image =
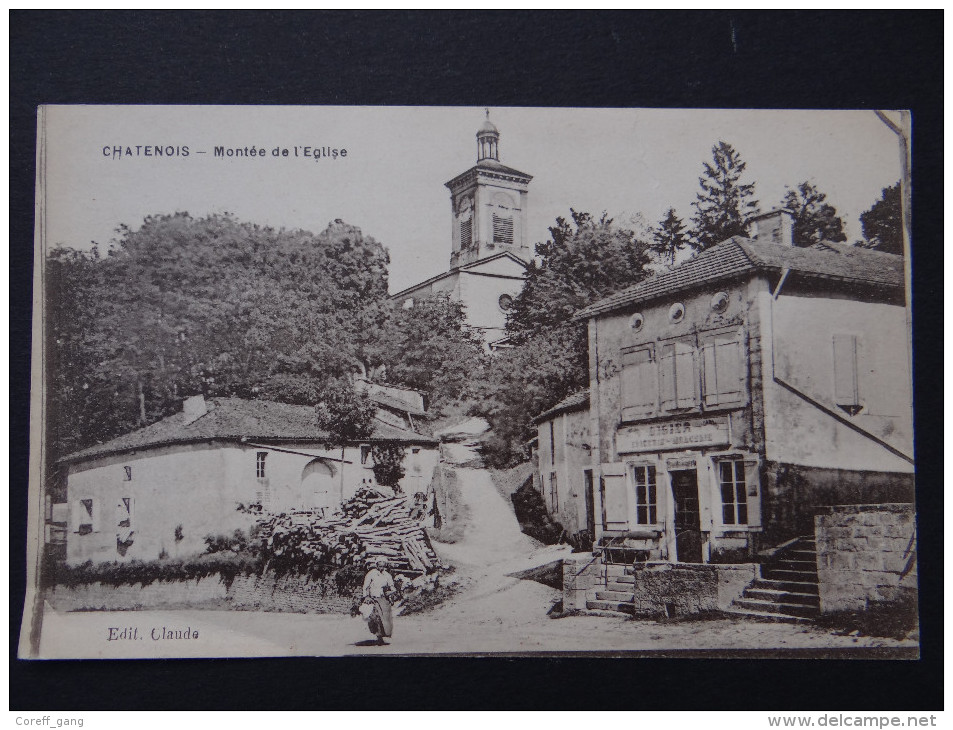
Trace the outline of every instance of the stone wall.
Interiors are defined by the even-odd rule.
[[[815,531],[821,612],[864,610],[874,603],[896,601],[906,592],[915,592],[917,587],[916,539],[914,505],[906,503],[843,505],[823,508],[815,517]]]
[[[754,564],[717,565],[713,564],[679,564],[662,562],[654,563],[636,564],[633,571],[634,581],[635,614],[646,616],[665,616],[688,615],[727,609],[731,604],[758,575],[758,566]]]
[[[605,586],[604,567],[600,558],[595,558],[590,554],[580,554],[575,557],[570,557],[563,560],[563,611],[586,610],[586,594],[589,590]]]
[[[153,583],[145,586],[137,585],[113,586],[101,583],[85,584],[73,587],[55,586],[47,595],[48,602],[56,611],[103,610],[153,610],[194,609],[247,610],[304,613],[347,613],[358,598],[359,588],[339,593],[333,575],[320,580],[308,581],[305,577],[287,576],[276,578],[273,573],[265,576],[237,576],[228,588],[217,575],[197,580]]]

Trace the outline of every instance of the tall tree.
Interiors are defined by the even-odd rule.
[[[693,248],[703,250],[735,235],[745,236],[745,219],[758,212],[758,202],[754,198],[754,184],[740,182],[747,165],[736,150],[727,142],[719,141],[712,149],[712,162],[703,162],[703,175],[698,179],[701,189],[692,205],[695,210],[691,235]]]
[[[900,181],[894,185],[883,189],[881,198],[873,204],[871,208],[861,214],[860,218],[863,234],[867,247],[892,254],[903,255],[902,215]]]
[[[651,232],[653,241],[650,247],[659,257],[662,262],[674,263],[678,252],[690,245],[690,239],[686,232],[686,224],[677,216],[674,208],[669,208],[662,220]]]
[[[807,247],[823,241],[838,242],[846,241],[847,237],[843,229],[843,222],[832,205],[826,203],[827,195],[805,180],[794,189],[787,189],[780,206],[790,209],[794,214],[793,237],[795,246]]]

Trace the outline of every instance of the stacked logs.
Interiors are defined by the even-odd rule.
[[[423,525],[423,512],[415,507],[414,501],[405,496],[387,497],[374,490],[361,488],[356,495],[330,514],[307,511],[259,519],[259,533],[267,544],[284,549],[293,549],[304,557],[312,556],[319,561],[339,565],[364,565],[380,558],[387,559],[390,572],[415,577],[433,572],[441,566]],[[299,543],[292,548],[291,542]]]

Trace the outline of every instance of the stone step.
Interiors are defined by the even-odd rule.
[[[819,598],[817,594],[789,592],[788,591],[749,587],[743,592],[743,599],[767,600],[776,603],[784,603],[795,604],[819,607]]]
[[[741,598],[733,601],[733,606],[751,611],[784,614],[806,618],[816,616],[819,612],[817,607],[790,603],[778,603],[771,601]]]
[[[599,600],[587,600],[586,605],[588,609],[593,610],[613,611],[619,613],[634,614],[634,604],[630,602],[619,602]]]
[[[817,582],[810,582],[784,581],[761,578],[754,581],[750,587],[757,589],[762,589],[784,591],[795,593],[803,593],[810,594],[817,596],[819,592],[819,587]]]
[[[816,550],[812,549],[795,549],[786,552],[785,555],[790,556],[794,559],[816,561]]]
[[[812,571],[816,571],[817,567],[816,560],[801,560],[786,558],[784,558],[771,565],[774,567],[786,569]]]
[[[733,605],[724,612],[741,618],[752,619],[766,622],[806,624],[812,623],[809,618],[754,610],[743,609]]]
[[[596,590],[595,595],[597,600],[603,601],[626,602],[633,602],[633,593],[631,592],[608,590]]]
[[[605,586],[599,586],[598,589],[625,593],[631,597],[633,594],[634,587],[632,584],[618,583],[610,580]]]
[[[608,576],[607,581],[621,584],[634,585],[635,581],[635,577],[630,575],[628,576]]]
[[[776,568],[762,568],[762,575],[765,579],[792,582],[801,582],[818,583],[817,572],[800,571]]]

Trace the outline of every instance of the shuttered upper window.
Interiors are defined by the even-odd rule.
[[[856,415],[863,407],[861,403],[858,384],[857,339],[856,335],[842,334],[834,334],[833,339],[834,385],[835,404],[850,415]]]
[[[514,226],[512,216],[493,213],[492,219],[493,229],[493,244],[513,244],[513,234]]]
[[[461,248],[469,248],[472,244],[472,219],[468,219],[461,222],[460,227],[460,244]]]
[[[676,410],[696,407],[698,400],[698,381],[696,365],[696,351],[693,342],[689,340],[677,340],[661,344],[659,359],[660,383],[660,405],[663,410]]]
[[[704,392],[703,401],[705,406],[715,406],[738,403],[744,400],[741,348],[737,332],[727,332],[706,337],[702,345],[703,388]]]
[[[656,408],[658,397],[658,372],[654,354],[654,346],[638,347],[623,353],[622,388],[622,420],[629,420],[652,413]]]

